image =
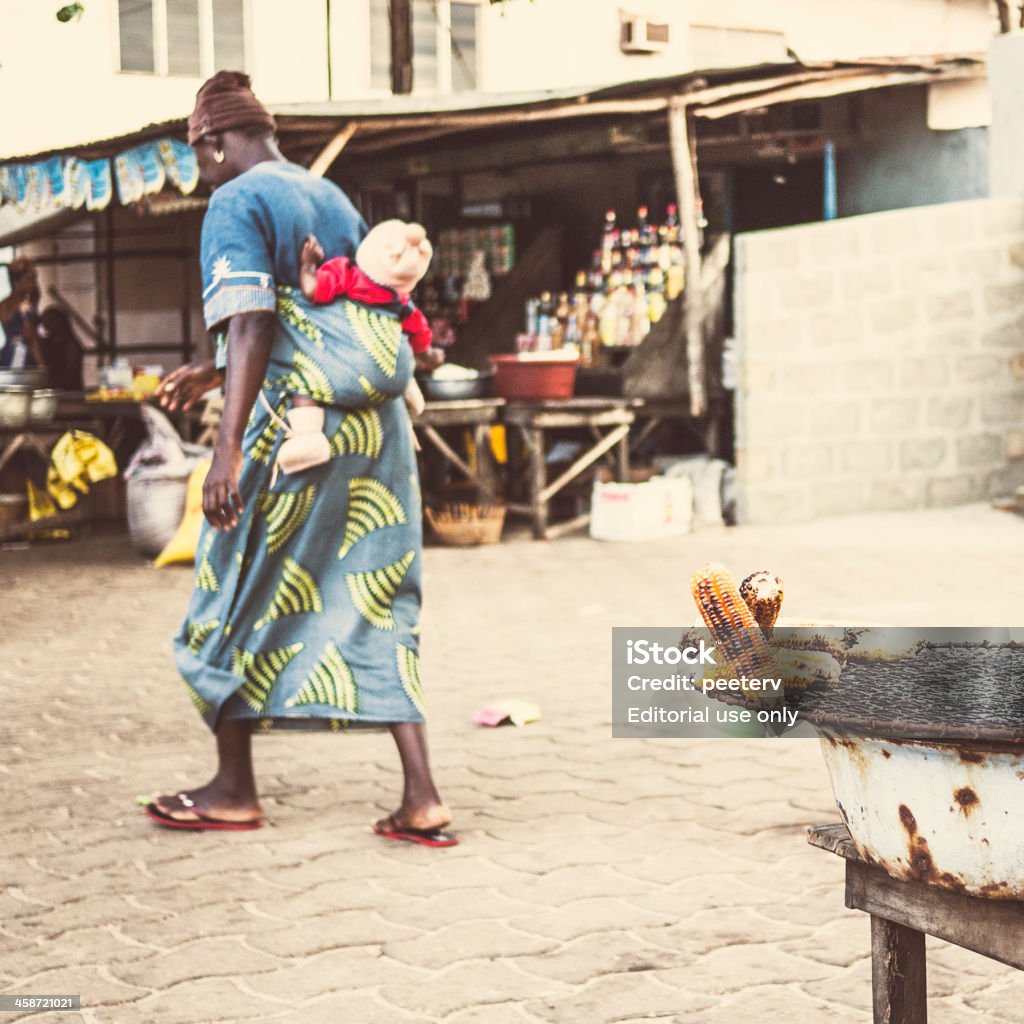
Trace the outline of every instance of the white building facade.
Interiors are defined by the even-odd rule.
[[[200,83],[218,67],[244,68],[252,75],[258,96],[269,104],[380,96],[390,91],[390,0],[89,0],[67,7],[72,20],[59,22],[60,0],[0,0],[0,160],[123,134],[147,124],[186,115]],[[507,92],[617,82],[679,73],[701,67],[724,67],[785,60],[788,52],[806,61],[885,55],[984,52],[997,26],[989,0],[729,0],[506,0],[498,5],[481,0],[412,0],[414,92]]]

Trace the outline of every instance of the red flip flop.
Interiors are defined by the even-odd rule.
[[[459,845],[459,839],[454,835],[444,831],[440,828],[428,829],[419,829],[398,825],[391,815],[379,822],[375,823],[373,827],[374,833],[384,838],[395,840],[408,841],[432,848],[445,848]]]
[[[237,831],[249,831],[262,827],[264,819],[258,819],[248,822],[239,822],[217,819],[204,814],[196,808],[193,802],[182,793],[177,796],[190,811],[198,816],[198,820],[183,820],[177,819],[160,810],[153,801],[142,805],[148,817],[161,826],[196,831],[214,830]]]

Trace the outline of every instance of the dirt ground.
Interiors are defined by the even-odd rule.
[[[578,537],[545,544],[517,538],[479,550],[427,549],[424,663],[433,756],[442,793],[455,810],[461,846],[438,851],[380,840],[367,825],[397,802],[401,777],[390,740],[383,734],[259,736],[256,757],[270,825],[246,834],[178,834],[156,829],[134,804],[134,796],[204,782],[211,770],[212,743],[175,674],[168,648],[192,587],[189,568],[154,570],[135,555],[123,535],[95,535],[70,544],[0,552],[4,635],[0,682],[5,699],[0,766],[0,992],[82,995],[82,1014],[3,1015],[5,1021],[161,1024],[219,1021],[361,1024],[443,1021],[447,1024],[635,1024],[640,1021],[764,1024],[811,1020],[863,1024],[870,1020],[869,920],[843,906],[843,863],[804,842],[805,826],[838,818],[815,740],[613,740],[610,735],[610,626],[680,625],[693,619],[688,575],[706,559],[722,560],[739,574],[770,567],[787,581],[786,614],[801,619],[910,625],[1003,625],[1024,623],[1024,519],[972,505],[953,510],[842,518],[804,526],[724,529],[634,545],[603,545]],[[1024,1021],[1024,975],[936,941],[929,946],[930,1019],[936,1024]],[[480,729],[471,724],[474,709],[502,695],[536,701],[544,718],[522,729]]]

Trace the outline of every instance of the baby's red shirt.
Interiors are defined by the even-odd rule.
[[[377,284],[347,257],[339,257],[326,261],[317,271],[313,302],[323,304],[341,296],[345,296],[368,305],[385,305],[399,303],[403,316],[402,329],[408,336],[413,352],[420,353],[428,350],[432,341],[432,332],[425,316],[414,306],[409,295],[399,293],[394,289]]]

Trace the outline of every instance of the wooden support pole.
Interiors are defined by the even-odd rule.
[[[670,146],[678,201],[686,270],[683,322],[686,344],[687,380],[691,415],[697,417],[704,414],[707,404],[707,395],[704,336],[704,306],[703,302],[698,182],[695,166],[695,137],[692,116],[683,97],[673,97],[669,109]]]
[[[413,84],[413,72],[412,57],[413,53],[411,0],[390,0],[391,36],[391,89],[393,94],[408,94],[412,92]]]
[[[311,174],[317,177],[323,177],[326,172],[337,158],[356,132],[357,124],[353,121],[345,125],[330,141],[316,157],[312,162],[309,169]]]

